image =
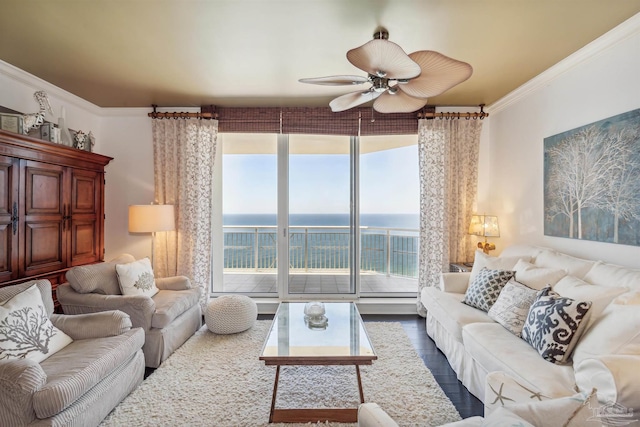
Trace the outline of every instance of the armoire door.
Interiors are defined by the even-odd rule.
[[[19,166],[19,159],[10,157],[0,156],[0,282],[6,281],[18,278],[19,271],[18,264],[18,252],[19,230],[18,226]]]
[[[24,186],[21,190],[21,201],[25,205],[20,211],[25,213],[21,217],[22,230],[24,230],[24,248],[22,265],[24,269],[22,276],[30,276],[66,267],[67,240],[65,236],[70,207],[65,197],[65,188],[69,188],[70,184],[66,182],[69,176],[65,173],[66,167],[33,161],[23,161],[25,165],[23,171],[23,180]]]
[[[69,250],[69,266],[80,265],[101,260],[101,252],[100,231],[102,227],[101,195],[102,191],[103,174],[97,172],[77,169],[70,169],[71,181],[71,196],[69,216],[66,221],[69,228]]]

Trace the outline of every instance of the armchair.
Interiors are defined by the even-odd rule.
[[[141,349],[144,341],[144,332],[139,328],[132,328],[129,316],[120,311],[114,311],[76,316],[53,314],[53,302],[50,282],[44,279],[0,288],[0,302],[4,302],[28,290],[30,295],[34,284],[41,295],[44,311],[52,324],[71,338],[72,342],[40,362],[30,358],[9,358],[0,360],[0,426],[54,425],[77,426],[97,426],[111,410],[142,382],[144,374],[144,357]]]
[[[155,278],[155,284],[160,291],[151,297],[144,295],[122,295],[116,270],[116,264],[126,264],[136,260],[132,255],[123,255],[110,262],[75,267],[68,271],[66,277],[68,282],[57,287],[57,296],[65,314],[81,314],[111,310],[121,310],[129,315],[133,326],[142,328],[145,333],[145,342],[143,348],[146,366],[156,368],[189,338],[202,326],[202,315],[199,303],[200,288],[191,287],[189,279],[183,276],[164,278]]]

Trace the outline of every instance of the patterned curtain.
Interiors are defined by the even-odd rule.
[[[182,119],[156,119],[152,121],[154,157],[155,203],[175,205],[176,232],[160,233],[154,241],[154,270],[159,277],[182,275],[189,277],[192,283],[204,289],[200,302],[203,308],[207,302],[211,280],[212,230],[212,204],[213,174],[218,128],[218,122],[214,120]]]
[[[465,120],[421,119],[419,123],[418,145],[419,153],[420,188],[420,234],[418,311],[423,317],[427,313],[420,301],[421,290],[426,287],[439,285],[440,273],[449,271],[449,261],[463,261],[472,259],[474,250],[472,239],[467,234],[469,225],[477,195],[477,185],[479,144],[482,120]]]

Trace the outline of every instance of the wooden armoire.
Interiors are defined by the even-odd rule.
[[[36,139],[26,136],[0,130],[0,287],[38,278],[51,280],[56,307],[59,311],[55,291],[57,285],[65,281],[65,273],[70,267],[102,261],[104,254],[104,201],[105,167],[113,158],[102,155]]]

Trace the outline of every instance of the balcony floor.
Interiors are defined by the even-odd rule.
[[[349,275],[345,273],[291,273],[289,282],[290,288],[289,293],[307,293],[322,294],[349,293]],[[277,274],[273,273],[237,272],[232,273],[224,272],[224,293],[277,293]],[[374,273],[362,273],[360,277],[361,287],[361,294],[372,293],[411,293],[415,295],[418,289],[418,283],[417,279],[383,275]]]

